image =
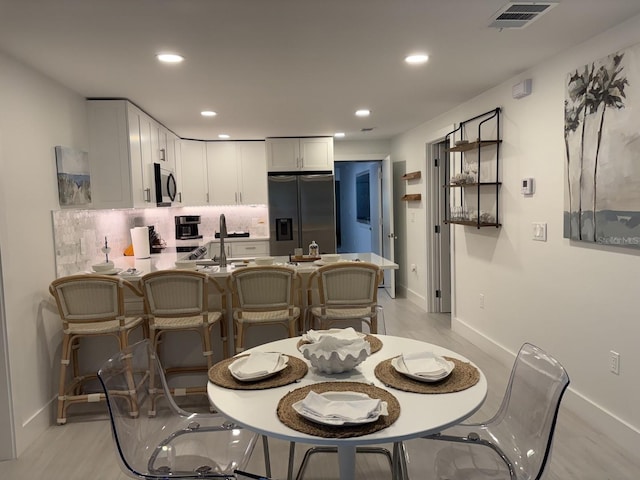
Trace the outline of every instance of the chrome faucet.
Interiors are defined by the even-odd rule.
[[[219,234],[220,232],[220,245],[219,266],[222,268],[227,266],[227,262],[224,243],[224,238],[226,238],[227,234],[226,219],[224,214],[221,214],[220,217]]]

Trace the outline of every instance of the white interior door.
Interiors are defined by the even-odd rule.
[[[395,262],[395,241],[397,237],[394,232],[393,205],[393,176],[391,159],[388,155],[382,162],[382,229],[383,231],[382,256],[390,261]],[[395,298],[395,270],[385,270],[384,277],[384,287],[391,298]]]

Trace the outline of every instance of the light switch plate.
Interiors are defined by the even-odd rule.
[[[532,225],[532,239],[536,241],[540,241],[547,242],[547,223],[535,222]]]

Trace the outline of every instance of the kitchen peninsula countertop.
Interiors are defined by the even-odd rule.
[[[131,256],[113,258],[115,267],[123,270],[123,272],[133,267],[141,273],[138,275],[121,275],[127,279],[134,280],[144,274],[155,271],[175,269],[175,261],[184,258],[185,254],[183,251],[178,253],[167,253],[153,254],[149,259],[137,259]],[[341,260],[354,260],[359,259],[360,261],[372,263],[383,269],[398,269],[399,265],[376,254],[368,252],[356,253],[341,254]],[[226,277],[237,268],[251,268],[246,266],[236,267],[234,262],[227,262],[230,264],[225,268],[213,267],[206,268],[201,270],[215,277]],[[319,267],[312,262],[302,262],[295,266],[296,270],[301,274],[310,273]],[[274,264],[286,264],[289,260],[288,256],[275,257]]]

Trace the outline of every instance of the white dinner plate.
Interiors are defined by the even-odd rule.
[[[415,375],[409,372],[401,356],[397,356],[391,360],[391,364],[395,370],[404,375],[411,378],[419,381],[428,383],[442,380],[451,374],[456,364],[448,360],[440,358],[442,362],[442,366],[447,370],[440,375],[436,376],[427,376]]]
[[[123,271],[122,270],[121,268],[114,268],[109,270],[97,272],[92,270],[90,273],[94,274],[103,275],[114,275],[119,273]]]
[[[326,417],[304,409],[302,405],[304,399],[292,404],[292,408],[300,415],[307,419],[317,423],[336,426],[349,425],[355,425],[369,423],[376,421],[382,413],[383,406],[381,401],[377,411],[371,416],[363,419],[355,420],[347,420],[331,417]],[[362,400],[371,400],[371,397],[363,393],[355,392],[327,392],[319,394],[327,399],[333,401],[345,401],[343,402]]]
[[[264,373],[260,373],[252,376],[244,375],[241,376],[236,373],[237,369],[241,369],[242,365],[246,362],[249,357],[247,356],[242,357],[229,364],[228,368],[232,376],[239,381],[256,381],[274,375],[287,367],[289,359],[287,355],[281,354],[274,369]]]

